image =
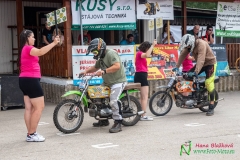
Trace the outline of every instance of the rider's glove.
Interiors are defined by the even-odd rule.
[[[179,72],[179,68],[173,68],[172,71],[175,72]]]
[[[196,72],[188,72],[187,75],[189,77],[197,76]]]

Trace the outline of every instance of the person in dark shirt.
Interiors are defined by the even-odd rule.
[[[88,32],[88,30],[83,30],[83,45],[88,45],[91,41],[91,36]],[[81,45],[81,33],[78,38],[78,45]]]
[[[49,27],[46,21],[45,26],[45,28],[43,30],[43,34],[42,32],[43,37],[43,41],[44,45],[48,45],[48,44],[52,43],[53,40],[52,39],[53,32],[54,28],[50,26]]]
[[[203,37],[201,38],[209,44],[213,44],[214,42],[214,40],[213,27],[209,25],[208,24],[205,36],[201,36]]]
[[[191,30],[187,31],[187,34],[191,34],[192,35],[197,39],[198,39],[198,37],[200,26],[198,25],[194,25],[194,28]]]

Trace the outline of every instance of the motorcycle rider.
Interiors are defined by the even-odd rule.
[[[194,35],[187,34],[182,37],[179,48],[180,54],[176,67],[172,70],[174,71],[178,71],[178,69],[189,52],[191,52],[193,57],[196,61],[196,65],[187,72],[188,77],[191,78],[195,75],[202,74],[200,73],[205,72],[206,76],[206,78],[205,85],[209,93],[210,100],[209,109],[206,114],[208,116],[212,116],[214,113],[214,98],[215,100],[214,93],[214,81],[217,63],[216,65],[216,59],[211,48],[210,47],[208,43],[201,39],[195,39]]]
[[[113,113],[112,117],[114,121],[114,125],[109,130],[110,133],[116,133],[122,131],[121,125],[122,123],[121,102],[119,101],[119,97],[127,83],[126,77],[122,63],[120,58],[118,54],[115,50],[110,49],[106,49],[106,43],[100,38],[94,38],[90,43],[87,50],[87,56],[89,53],[93,53],[94,57],[93,58],[97,60],[94,66],[91,67],[79,74],[84,74],[96,72],[95,76],[102,76],[104,83],[105,86],[109,86],[111,89],[110,99],[110,103],[109,103],[112,109]],[[92,123],[94,127],[104,126],[108,126],[110,121],[106,120],[100,120],[96,123]]]

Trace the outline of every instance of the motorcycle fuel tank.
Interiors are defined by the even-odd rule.
[[[109,87],[105,86],[89,86],[87,90],[88,94],[90,98],[106,98],[110,96],[110,92],[111,92]]]
[[[182,82],[178,82],[176,85],[176,87],[177,91],[181,93],[186,92],[193,92],[194,91],[193,86],[193,82],[191,81],[180,81]]]

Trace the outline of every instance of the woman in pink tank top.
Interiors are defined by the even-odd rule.
[[[25,122],[27,129],[27,133],[26,142],[40,142],[45,141],[45,138],[36,132],[37,128],[44,106],[44,98],[42,89],[40,85],[41,71],[40,73],[39,57],[45,54],[61,41],[57,35],[53,42],[42,48],[38,49],[33,46],[35,41],[34,35],[31,30],[23,30],[20,35],[20,40],[21,54],[19,58],[20,64],[19,86],[22,91],[24,95],[25,111],[24,116]]]
[[[158,41],[154,40],[152,45],[147,41],[143,42],[138,48],[139,48],[139,50],[136,54],[135,64],[136,70],[136,72],[134,78],[134,83],[141,83],[140,96],[141,94],[141,103],[142,109],[145,113],[142,116],[140,120],[153,120],[153,118],[151,118],[145,115],[147,106],[147,102],[148,98],[149,87],[147,79],[148,75],[147,73],[148,71],[147,66],[147,62],[146,58],[151,56],[152,50],[153,52],[153,47],[158,43],[156,42]]]
[[[195,60],[194,59],[192,56],[191,57],[189,53],[186,58],[184,60],[182,64],[182,68],[183,66],[182,71],[182,72],[186,73],[187,72],[193,67],[193,62],[191,62]]]

